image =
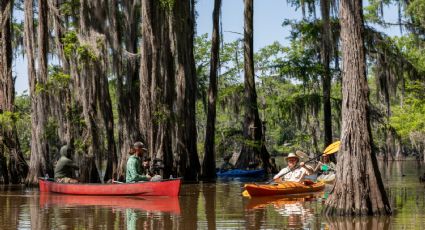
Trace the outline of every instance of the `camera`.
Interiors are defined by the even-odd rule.
[[[164,165],[162,160],[160,159],[154,159],[153,162],[152,166],[152,170],[153,174],[160,175],[160,170],[164,169]]]

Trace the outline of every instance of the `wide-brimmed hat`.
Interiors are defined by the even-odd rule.
[[[295,158],[299,160],[299,156],[298,156],[294,153],[290,152],[292,153],[289,153],[287,157],[285,158],[286,162],[289,158]]]

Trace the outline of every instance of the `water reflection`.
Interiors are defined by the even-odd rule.
[[[264,216],[268,215],[273,216],[277,215],[283,217],[281,227],[287,229],[299,229],[306,228],[311,229],[314,225],[316,229],[320,229],[320,224],[314,221],[317,208],[316,204],[319,202],[324,193],[316,193],[293,196],[280,196],[258,197],[252,197],[246,205],[246,209],[252,211],[257,215]],[[256,225],[255,225],[255,227],[261,227]]]
[[[349,230],[362,230],[366,229],[381,230],[385,230],[390,229],[391,218],[387,216],[383,216],[379,217],[349,217],[351,218],[343,217],[325,217],[325,229],[336,230],[342,229]]]
[[[178,197],[158,197],[152,196],[140,197],[134,196],[130,197],[112,196],[88,196],[66,195],[46,193],[40,193],[40,207],[44,208],[55,207],[60,207],[65,208],[83,206],[97,206],[112,207],[118,209],[135,209],[149,211],[167,212],[175,214],[180,214],[180,208],[179,201]]]
[[[37,188],[30,189],[22,186],[0,186],[0,229],[121,229],[421,229],[425,220],[425,186],[419,183],[418,176],[423,174],[424,167],[419,168],[416,162],[406,162],[394,162],[380,165],[386,189],[394,211],[394,215],[390,217],[358,218],[329,218],[322,215],[323,204],[326,198],[326,194],[332,187],[327,187],[324,193],[311,194],[307,196],[281,196],[261,197],[248,199],[241,196],[244,182],[236,180],[220,181],[213,183],[183,184],[180,197],[115,197],[79,196],[39,193]]]

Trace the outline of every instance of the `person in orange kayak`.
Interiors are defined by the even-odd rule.
[[[331,160],[330,162],[329,156],[324,154],[321,161],[319,161],[314,171],[317,172],[319,172],[319,174],[327,174],[335,171],[336,167],[335,162],[334,164]]]
[[[126,183],[136,182],[141,181],[148,181],[152,178],[151,177],[150,175],[144,175],[142,171],[141,158],[145,154],[147,153],[147,150],[145,146],[142,142],[137,142],[133,144],[133,147],[130,152],[130,156],[127,162],[126,173]]]
[[[284,168],[272,178],[275,180],[281,177],[283,181],[289,181],[300,182],[304,181],[304,177],[313,173],[314,169],[310,166],[304,164],[304,162],[300,162],[299,167],[297,167],[298,161],[299,163],[299,158],[296,154],[292,153],[289,153],[286,159],[288,166]]]

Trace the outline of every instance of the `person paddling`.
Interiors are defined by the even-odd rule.
[[[293,153],[289,153],[286,159],[288,166],[284,168],[277,174],[273,177],[273,180],[277,180],[279,178],[283,176],[282,180],[285,181],[301,182],[304,181],[305,176],[313,173],[313,168],[307,165],[306,166],[304,162],[300,162],[300,167],[296,167],[299,161],[299,157],[295,154]]]

